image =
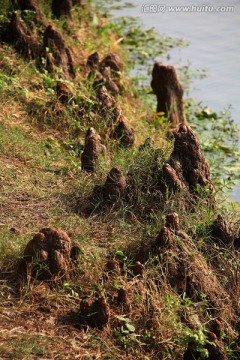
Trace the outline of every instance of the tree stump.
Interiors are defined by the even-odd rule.
[[[46,52],[45,56],[47,60],[47,64],[46,65],[49,72],[51,72],[54,70],[54,66],[62,69],[63,73],[62,75],[66,78],[71,78],[72,80],[75,76],[72,57],[69,49],[66,47],[65,42],[60,32],[55,29],[51,24],[46,29],[43,37],[44,47],[49,49],[50,54]]]
[[[103,187],[103,192],[104,198],[108,201],[116,201],[116,200],[125,196],[126,188],[126,180],[124,175],[119,167],[113,167],[110,172]]]
[[[59,81],[57,82],[56,91],[58,100],[63,104],[66,104],[70,102],[70,101],[73,97],[73,95],[70,89],[69,88],[65,83]]]
[[[191,196],[193,201],[195,196],[199,195],[200,189],[208,188],[206,196],[214,207],[215,204],[214,187],[210,177],[209,167],[202,152],[200,143],[196,135],[188,125],[180,125],[178,131],[174,132],[174,137],[175,139],[173,152],[163,166],[161,182],[162,191],[166,191],[167,187],[172,193],[182,190],[186,190]]]
[[[119,144],[123,146],[124,147],[129,148],[133,146],[134,144],[135,138],[134,129],[129,127],[124,120],[120,120],[117,124],[111,135],[112,138],[119,141]]]
[[[63,230],[55,228],[43,228],[27,244],[24,251],[24,256],[23,261],[26,265],[31,263],[33,267],[32,271],[32,275],[38,277],[42,279],[46,279],[50,278],[55,275],[66,276],[68,275],[69,266],[71,249],[70,239],[66,233]]]
[[[43,14],[39,7],[39,6],[36,0],[17,0],[18,5],[21,11],[22,10],[30,10],[35,12],[36,14],[36,20],[38,21],[42,19],[43,18]]]
[[[52,11],[53,15],[57,18],[64,17],[72,18],[71,13],[72,4],[72,0],[53,0],[52,3]]]
[[[28,60],[38,59],[41,51],[41,47],[39,42],[37,38],[33,34],[32,36],[30,30],[25,23],[20,17],[18,13],[14,12],[12,15],[8,33],[6,35],[7,41],[13,43],[16,50],[24,56]]]
[[[98,157],[100,154],[105,152],[105,147],[101,142],[101,138],[94,128],[93,129],[92,127],[87,130],[85,138],[85,143],[83,152],[81,156],[82,168],[82,170],[89,172],[94,172],[96,166],[98,162]]]
[[[175,68],[169,65],[165,65],[160,62],[156,62],[154,66],[152,73],[152,78],[151,85],[153,90],[157,97],[157,113],[163,113],[169,119],[170,125],[173,129],[177,129],[180,124],[186,124],[186,119],[184,114],[183,97],[183,88],[178,79]]]

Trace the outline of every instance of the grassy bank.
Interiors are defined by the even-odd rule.
[[[16,4],[2,1],[0,63],[0,152],[0,178],[1,200],[0,227],[1,359],[184,359],[190,351],[197,358],[212,358],[213,349],[219,349],[224,359],[239,359],[239,351],[239,218],[240,210],[238,204],[214,204],[208,199],[209,188],[198,188],[197,198],[185,190],[173,192],[166,185],[162,191],[158,181],[165,163],[171,156],[174,146],[174,139],[168,135],[168,119],[162,114],[156,115],[152,94],[149,101],[148,89],[139,90],[139,84],[128,78],[129,52],[141,38],[143,43],[152,33],[142,34],[137,25],[127,34],[127,26],[111,25],[107,18],[93,10],[89,4],[72,6],[71,14],[58,18],[53,15],[49,1],[39,1],[38,10],[22,9]],[[42,279],[34,274],[34,266],[41,270],[42,263],[36,255],[26,271],[21,271],[21,263],[26,245],[39,230],[47,227],[61,228],[70,236],[72,246],[77,246],[79,255],[75,262],[71,261],[69,273]],[[214,126],[217,136],[202,142],[204,149],[213,155],[213,176],[217,194],[230,180],[226,174],[224,182],[220,177],[222,163],[217,164],[215,150],[223,152],[233,158],[236,154],[234,144],[229,145],[236,132],[228,119],[196,104],[195,100],[187,99],[185,106],[188,123],[204,138]],[[74,78],[65,73],[62,67],[53,62],[54,49],[46,46],[40,58],[34,57],[31,49],[23,53],[23,46],[7,35],[13,11],[18,11],[20,17],[35,36],[36,42],[42,44],[46,25],[51,24],[63,37],[73,62]],[[94,83],[97,78],[86,63],[90,55],[97,51],[101,62],[112,52],[120,58],[122,68],[109,76],[120,90],[108,93],[113,105],[107,106],[99,95],[99,84]],[[104,184],[112,167],[120,167],[128,182],[127,198],[119,196],[113,202],[104,200],[104,195],[92,197],[95,187]],[[90,127],[94,127],[101,137],[106,152],[100,154],[94,173],[82,171],[81,156],[84,149],[85,134]],[[115,126],[116,108],[122,114],[129,128],[135,128],[135,143],[133,147],[122,146],[121,139],[116,140],[111,135]],[[107,321],[102,331],[95,320],[97,310],[85,314],[82,305],[85,300],[92,302],[100,298],[107,302]],[[161,232],[170,213],[177,213],[180,221],[179,229],[170,229],[170,244]],[[59,81],[67,87],[67,101],[62,101],[56,90]],[[216,222],[220,212],[225,227],[216,236]],[[168,39],[162,46],[164,52],[177,43]],[[105,86],[110,86],[106,76],[103,80]],[[224,138],[218,138],[224,128]],[[202,125],[206,131],[199,131]]]

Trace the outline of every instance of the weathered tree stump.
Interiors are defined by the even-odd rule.
[[[144,268],[145,269],[143,264],[139,261],[135,261],[132,267],[132,272],[134,276],[138,276],[142,277],[144,272]]]
[[[127,148],[132,147],[134,144],[135,138],[134,129],[129,127],[125,122],[126,121],[122,120],[120,121],[119,121],[112,133],[111,136],[113,139],[118,140],[120,145]]]
[[[115,259],[110,259],[112,260],[108,260],[107,263],[106,263],[104,268],[107,273],[115,275],[120,275],[120,271],[121,273],[119,262]]]
[[[22,10],[30,10],[35,12],[36,14],[36,20],[38,21],[42,19],[43,18],[43,14],[39,7],[39,6],[36,0],[17,0],[18,5],[21,11]]]
[[[57,18],[64,17],[72,18],[71,13],[72,4],[72,0],[53,0],[52,3],[52,11],[53,15]]]
[[[220,214],[219,214],[216,220],[214,220],[212,224],[210,229],[210,233],[215,242],[220,242],[224,244],[230,244],[233,240],[234,236],[233,231]]]
[[[107,86],[101,85],[103,86],[100,86],[97,92],[97,96],[98,98],[102,116],[104,116],[106,120],[106,124],[109,128],[113,126],[115,124],[123,119],[123,115],[121,109],[117,106],[115,98],[109,93],[106,87]]]
[[[122,306],[122,310],[126,313],[130,313],[131,311],[131,306],[130,302],[128,298],[128,293],[126,289],[122,288],[119,288],[117,294],[117,306]]]
[[[122,288],[118,289],[117,305],[119,306],[121,304],[127,304],[128,302],[127,295],[127,291],[123,288]]]
[[[103,330],[106,325],[108,324],[110,312],[109,310],[109,306],[105,298],[102,297],[95,300],[91,303],[90,301],[82,301],[80,305],[80,315],[84,317],[85,317],[85,321],[91,326],[93,327],[97,327],[98,329]]]
[[[209,186],[210,189],[213,189],[213,185],[210,178],[210,174],[209,167],[202,152],[200,143],[196,135],[189,126],[185,125],[181,125],[178,131],[174,135],[175,138],[174,149],[171,155],[169,163],[177,172],[178,168],[178,164],[180,163],[182,168],[182,174],[191,191],[192,190],[196,190],[198,186],[202,187]]]
[[[8,33],[6,35],[7,41],[12,43],[18,52],[22,54],[27,60],[38,59],[41,51],[41,46],[37,38],[33,34],[32,36],[30,30],[20,17],[18,13],[14,12],[12,15]]]
[[[166,248],[170,247],[175,243],[175,239],[174,234],[168,227],[163,227],[160,231],[160,232],[157,237],[156,240],[155,246],[158,247],[162,248]]]
[[[108,111],[113,110],[116,106],[116,102],[114,98],[111,94],[109,94],[105,86],[101,86],[99,89],[98,94],[98,96],[102,110],[104,111]]]
[[[99,59],[99,55],[98,52],[95,52],[93,53],[88,57],[86,65],[92,70],[94,70],[98,69],[100,63]]]
[[[177,213],[170,213],[172,214],[167,214],[166,217],[166,221],[165,225],[166,227],[172,229],[170,230],[178,231],[179,229],[179,217]]]
[[[121,59],[118,55],[114,53],[111,53],[107,55],[106,56],[101,62],[100,65],[100,69],[103,71],[106,67],[110,67],[110,68],[114,73],[115,76],[119,76],[119,74],[117,74],[123,70],[123,63]]]
[[[55,29],[51,24],[45,29],[43,40],[45,48],[49,49],[50,54],[46,52],[47,63],[46,65],[49,72],[51,72],[54,70],[54,66],[62,69],[63,73],[62,75],[66,78],[74,78],[75,76],[72,57],[70,51],[66,46],[65,42],[60,32]]]
[[[72,5],[75,6],[81,6],[82,5],[82,1],[80,0],[72,0]]]
[[[65,83],[59,81],[57,82],[56,91],[58,100],[63,104],[66,104],[70,102],[70,101],[73,97],[73,95],[70,89],[69,88]]]
[[[125,195],[127,185],[126,184],[126,179],[121,170],[119,167],[113,167],[110,172],[103,187],[103,191],[104,199],[111,202],[124,197]]]
[[[164,113],[169,120],[171,127],[175,129],[181,124],[186,124],[186,119],[184,114],[183,97],[183,88],[178,79],[175,68],[169,65],[165,65],[160,62],[155,63],[152,73],[152,78],[151,85],[153,90],[157,97],[157,113]]]
[[[159,259],[164,268],[164,272],[171,286],[179,292],[183,292],[194,301],[201,301],[202,294],[205,294],[208,303],[214,314],[218,313],[222,310],[227,311],[231,317],[234,312],[230,296],[226,291],[200,252],[197,251],[190,237],[189,237],[181,231],[175,231],[167,227],[163,227],[156,239],[155,248],[158,249]]]
[[[90,70],[88,77],[91,80],[93,80],[93,85],[96,89],[100,84],[104,85],[109,92],[114,95],[118,94],[120,91],[120,87],[121,85],[119,79],[120,75],[119,72],[122,67],[122,62],[120,58],[115,54],[108,54],[100,63],[99,55],[96,51],[88,57],[86,65]]]
[[[102,72],[103,79],[105,80],[105,85],[107,89],[110,93],[114,95],[119,94],[120,91],[118,86],[112,78],[111,71],[110,67],[105,67],[103,71]]]
[[[92,66],[92,70],[89,72],[88,77],[88,78],[92,83],[93,88],[96,90],[100,89],[101,86],[105,86],[103,87],[112,94],[114,95],[118,94],[120,90],[119,89],[115,82],[112,80],[111,75],[109,71],[109,68],[105,68],[105,72],[101,73],[93,66],[95,65],[90,65]],[[113,95],[108,94],[111,96]],[[114,101],[115,103],[115,98]]]
[[[101,142],[101,138],[94,128],[93,129],[92,127],[87,130],[85,138],[85,143],[83,152],[81,156],[82,168],[82,170],[89,172],[94,172],[96,166],[98,162],[98,157],[100,154],[105,152],[105,147]]]
[[[109,53],[111,54],[106,55],[104,59],[101,62],[99,66],[100,71],[105,79],[107,88],[113,95],[121,93],[122,87],[120,79],[121,73],[123,69],[123,64],[122,60],[118,55],[114,53]]]
[[[28,242],[24,251],[23,263],[32,265],[32,275],[40,277],[42,279],[46,279],[50,278],[55,275],[66,276],[68,275],[71,249],[70,239],[66,233],[63,230],[55,228],[43,228],[40,232],[33,237],[33,239]]]
[[[146,242],[142,242],[138,251],[135,257],[135,263],[138,262],[140,262],[142,264],[146,263],[149,259],[150,258],[153,251],[152,250],[152,244]]]
[[[164,192],[166,187],[168,188],[168,190],[174,193],[183,189],[184,187],[185,189],[185,184],[183,183],[183,179],[180,179],[178,174],[176,170],[167,163],[166,162],[163,166],[162,170],[162,174],[164,185],[163,183],[164,188]]]
[[[210,171],[201,149],[200,143],[196,135],[188,125],[180,125],[179,129],[174,134],[175,141],[173,151],[168,161],[165,162],[162,172],[162,181],[165,188],[167,187],[170,191],[175,192],[184,189],[188,191],[192,195],[197,195],[201,188],[208,188],[207,196],[213,205],[215,204],[214,191],[214,187],[210,177]]]

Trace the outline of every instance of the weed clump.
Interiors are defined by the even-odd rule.
[[[192,360],[204,358],[211,360],[219,359],[220,360],[228,360],[227,355],[223,341],[218,339],[212,334],[210,333],[208,337],[205,341],[205,343],[200,346],[193,341],[189,343],[188,347],[184,354],[183,359],[184,360]]]
[[[126,177],[127,183],[127,201],[129,205],[133,207],[134,211],[141,216],[146,218],[151,213],[162,207],[162,193],[160,187],[159,187],[161,172],[164,160],[164,152],[160,149],[155,149],[153,146],[146,143],[144,146],[141,146],[129,166]]]

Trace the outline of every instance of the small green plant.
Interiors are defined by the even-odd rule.
[[[118,343],[128,352],[132,353],[136,353],[138,348],[141,344],[140,339],[139,341],[138,336],[135,332],[135,326],[131,324],[131,320],[129,318],[121,316],[117,316],[118,321],[120,322],[120,326],[115,328],[114,332],[114,336]]]
[[[38,255],[37,253],[32,260],[32,262],[28,264],[28,271],[29,275],[33,275],[35,279],[41,279],[42,277],[43,274],[44,276],[45,277],[49,277],[49,279],[52,275],[51,271],[46,263],[41,260]]]
[[[130,319],[126,317],[118,316],[117,318],[122,325],[121,324],[120,330],[123,335],[126,335],[131,334],[135,332],[135,327],[131,324],[131,320]]]
[[[36,12],[32,10],[23,10],[21,14],[22,18],[28,25],[33,26],[36,18]]]
[[[209,355],[209,353],[206,347],[207,343],[208,344],[212,345],[213,344],[208,338],[208,332],[204,326],[200,325],[199,329],[198,330],[194,330],[190,329],[187,327],[183,329],[183,336],[179,342],[180,345],[189,349],[195,354],[197,353],[200,360],[201,359],[207,359]]]
[[[160,113],[156,113],[156,116],[153,121],[151,125],[154,126],[155,130],[157,128],[164,128],[164,127],[166,128],[168,124],[168,118],[166,117],[164,112],[158,112]]]
[[[64,293],[71,294],[69,295],[75,298],[79,298],[79,294],[75,291],[73,289],[71,285],[68,281],[64,280],[62,282],[61,280],[61,285]]]
[[[239,360],[240,354],[240,349],[238,344],[239,343],[232,340],[231,340],[227,337],[225,337],[224,340],[226,344],[226,348],[227,358],[230,360]]]

